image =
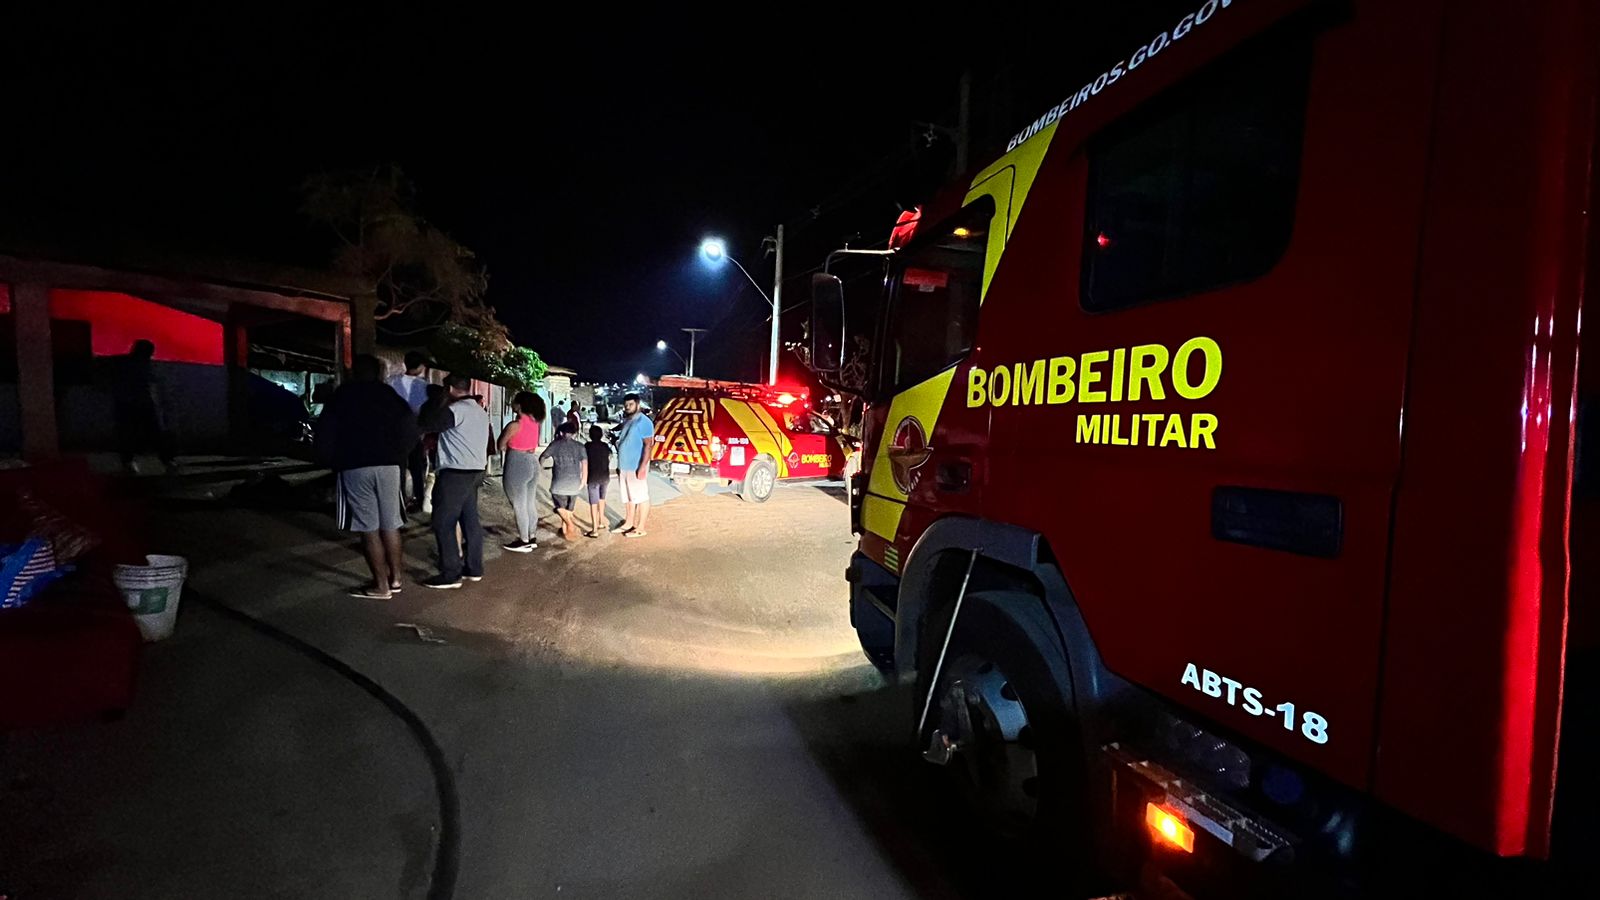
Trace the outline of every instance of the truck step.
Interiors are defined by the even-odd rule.
[[[898,585],[870,585],[862,585],[869,599],[876,608],[891,620],[895,617]]]

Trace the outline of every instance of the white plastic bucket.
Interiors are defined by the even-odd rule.
[[[158,641],[173,634],[183,584],[187,573],[187,561],[184,557],[152,554],[147,556],[147,566],[117,565],[113,574],[114,583],[121,590],[145,641]]]

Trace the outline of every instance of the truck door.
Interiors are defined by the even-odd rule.
[[[1437,10],[1418,4],[1355,24],[1297,20],[1232,46],[1183,45],[1188,57],[1165,56],[1084,101],[1056,127],[1048,154],[985,302],[979,349],[958,377],[977,387],[965,398],[990,414],[986,516],[1029,527],[1045,535],[1104,661],[1114,672],[1193,710],[1195,716],[1304,760],[1352,785],[1366,785],[1372,754],[1392,499],[1396,488],[1437,40]]]
[[[901,554],[936,514],[976,510],[981,467],[977,452],[986,436],[985,429],[941,415],[957,367],[973,351],[982,294],[992,268],[990,261],[1005,243],[1008,190],[974,192],[966,206],[945,221],[922,225],[916,238],[903,250],[892,266],[877,362],[875,395],[886,399],[874,404],[868,415],[868,447],[876,446],[862,509],[862,526],[869,536],[868,551],[877,545],[887,568],[898,572]]]

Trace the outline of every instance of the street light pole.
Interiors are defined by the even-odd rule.
[[[681,328],[680,330],[688,334],[690,343],[690,351],[688,357],[686,376],[690,377],[694,377],[694,367],[696,339],[699,334],[706,333],[709,329],[701,328]]]
[[[710,237],[701,244],[701,253],[714,263],[725,259],[735,265],[758,292],[772,307],[772,318],[768,383],[776,384],[778,364],[783,250],[783,225],[778,225],[775,238],[769,237],[763,241],[763,248],[769,240],[774,245],[776,253],[775,268],[775,280],[773,293],[769,295],[732,254],[728,253],[724,241]]]
[[[688,360],[680,353],[673,348],[664,340],[658,340],[656,345],[658,351],[669,351],[678,358],[684,369],[683,375],[687,377],[692,375],[692,367]]]
[[[776,229],[775,250],[775,264],[774,285],[772,295],[772,317],[770,343],[769,385],[775,385],[777,381],[779,356],[781,295],[783,276],[784,244],[784,225],[778,224]]]

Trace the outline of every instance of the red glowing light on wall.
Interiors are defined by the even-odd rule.
[[[135,340],[146,339],[156,344],[155,359],[161,361],[216,365],[223,365],[223,329],[220,323],[122,293],[72,290],[51,290],[50,295],[50,314],[52,319],[90,322],[92,353],[97,356],[126,354]]]
[[[1097,246],[1103,249],[1109,248],[1113,242],[1111,238],[1104,233],[1099,233],[1095,239]]]

